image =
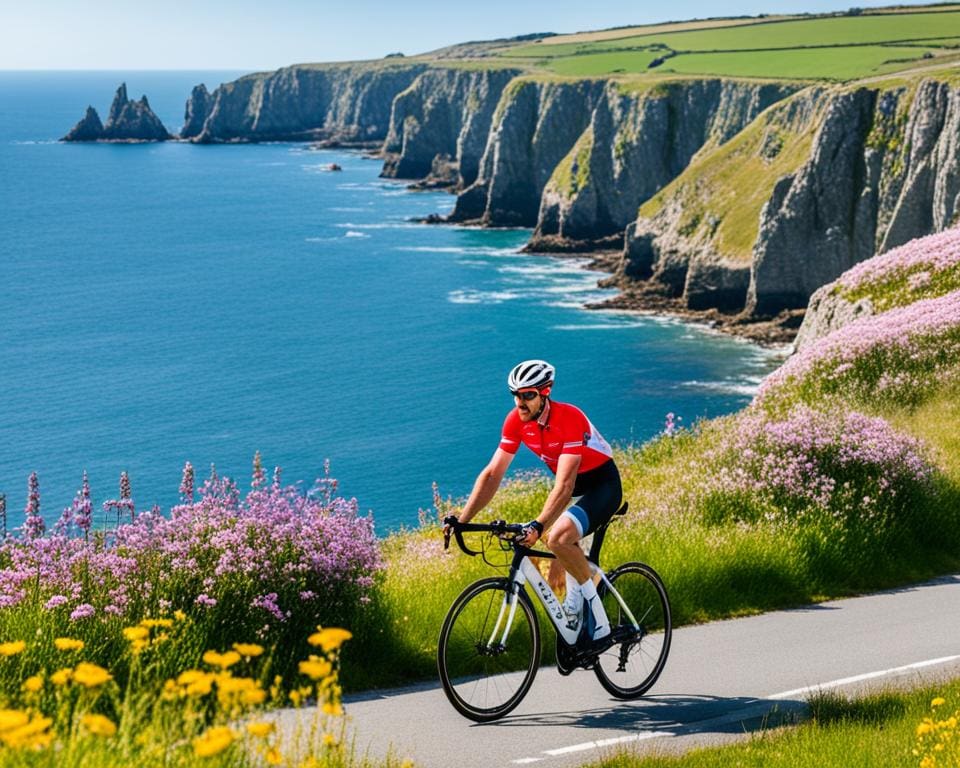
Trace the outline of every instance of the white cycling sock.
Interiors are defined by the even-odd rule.
[[[579,617],[582,601],[582,597],[580,585],[574,577],[568,573],[565,574],[566,586],[566,595],[563,602],[563,608],[567,615],[571,617]]]
[[[579,586],[584,600],[591,610],[594,623],[594,627],[592,639],[596,640],[608,636],[611,631],[607,615],[591,578]]]

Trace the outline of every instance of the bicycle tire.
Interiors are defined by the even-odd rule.
[[[473,583],[458,596],[449,610],[440,631],[437,659],[439,676],[446,696],[456,710],[466,718],[479,722],[488,722],[504,716],[516,707],[525,696],[533,682],[540,662],[541,642],[539,626],[532,603],[524,590],[519,590],[518,603],[506,648],[489,642],[497,622],[504,596],[511,587],[510,581],[500,578],[486,578]]]
[[[614,636],[628,636],[599,655],[593,670],[604,689],[618,699],[632,699],[641,696],[652,687],[662,672],[669,653],[672,633],[672,622],[668,595],[661,579],[654,569],[642,563],[630,562],[619,566],[606,576],[620,594],[641,627],[641,631],[636,633],[619,603],[603,583],[598,591],[603,601]]]

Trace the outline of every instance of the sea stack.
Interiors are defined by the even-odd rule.
[[[150,107],[145,95],[138,101],[130,100],[127,95],[126,83],[122,83],[116,92],[106,124],[102,125],[96,111],[92,106],[87,108],[86,115],[62,140],[76,142],[83,141],[124,142],[165,141],[174,138],[166,129]]]

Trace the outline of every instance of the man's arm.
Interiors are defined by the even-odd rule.
[[[568,506],[572,496],[581,460],[581,455],[563,454],[559,458],[555,482],[544,504],[543,509],[536,519],[541,523],[544,529],[548,529],[560,516]],[[525,546],[532,546],[540,536],[536,529],[530,529],[530,533],[524,540]]]
[[[469,497],[458,517],[460,522],[468,522],[492,500],[501,483],[504,476],[515,455],[498,448],[488,464],[479,474]]]

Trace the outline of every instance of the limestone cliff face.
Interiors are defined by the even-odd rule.
[[[383,147],[384,159],[383,177],[421,179],[429,177],[438,182],[461,189],[471,184],[476,180],[495,108],[506,85],[520,73],[510,69],[476,70],[452,69],[431,69],[420,74],[411,86],[394,99],[387,137]]]
[[[304,140],[379,145],[386,138],[394,98],[408,87],[425,68],[423,64],[378,63],[371,64],[288,67],[275,72],[250,75],[218,87],[211,96],[211,104],[200,132],[191,138],[197,142]]]
[[[187,139],[198,136],[202,132],[204,124],[210,112],[212,105],[212,97],[204,84],[200,84],[194,87],[186,104],[183,128],[180,133],[181,138]]]
[[[536,225],[542,192],[558,163],[565,157],[589,124],[591,115],[604,87],[603,81],[547,82],[516,78],[504,89],[494,115],[476,181],[460,194],[450,221],[474,221],[491,226],[521,226],[532,227]]]
[[[638,207],[685,169],[695,154],[708,142],[722,144],[749,124],[762,110],[797,89],[788,86],[772,84],[761,85],[717,80],[694,80],[664,84],[640,93],[623,92],[615,83],[608,84],[596,104],[586,131],[553,173],[540,202],[539,217],[531,248],[581,245],[589,248],[597,239],[622,233],[635,218]]]
[[[813,293],[859,261],[921,235],[942,230],[955,221],[960,203],[960,91],[944,82],[929,80],[918,83],[883,87],[809,88],[767,110],[728,144],[696,157],[687,170],[642,208],[638,220],[628,227],[620,273],[622,281],[655,280],[695,309],[714,307],[758,317],[806,307]]]

